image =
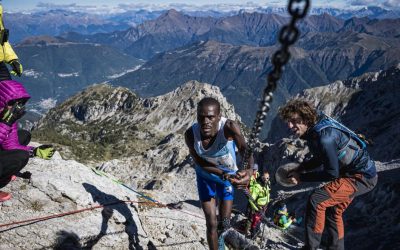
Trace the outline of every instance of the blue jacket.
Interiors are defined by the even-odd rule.
[[[327,116],[321,113],[318,122],[303,135],[302,139],[305,139],[313,156],[311,159],[305,161],[300,165],[303,170],[314,169],[322,165],[323,167],[321,171],[317,171],[306,173],[300,175],[300,180],[308,182],[317,181],[329,181],[340,177],[351,176],[357,174],[362,174],[367,178],[372,178],[376,176],[376,170],[374,162],[371,159],[366,149],[366,145],[357,135],[342,124]]]

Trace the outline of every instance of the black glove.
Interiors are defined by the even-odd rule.
[[[9,126],[10,126],[23,116],[26,112],[25,111],[25,106],[22,105],[18,103],[15,103],[10,109],[7,107],[6,107],[1,111],[0,116],[0,122],[7,124]]]
[[[12,69],[12,71],[10,73],[14,75],[15,77],[16,75],[20,77],[22,75],[23,69],[22,65],[20,64],[18,60],[12,60],[9,64],[11,65]]]

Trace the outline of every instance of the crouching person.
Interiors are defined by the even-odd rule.
[[[31,136],[29,132],[24,130],[18,130],[18,126],[17,122],[25,113],[25,105],[31,96],[26,91],[22,84],[16,81],[10,80],[0,81],[0,188],[6,186],[10,181],[15,179],[17,174],[26,166],[30,157],[36,156],[45,159],[50,159],[54,153],[54,148],[50,145],[43,145],[36,148],[26,145],[30,142]],[[11,194],[0,190],[0,203],[11,198]]]
[[[247,226],[246,233],[250,226],[250,234],[252,238],[256,235],[259,230],[262,218],[264,215],[268,204],[270,200],[270,188],[269,173],[265,172],[261,175],[259,174],[258,169],[258,165],[254,164],[253,170],[254,172],[251,177],[248,192],[249,190],[249,218],[251,218],[250,225]]]
[[[292,224],[300,225],[301,221],[302,221],[302,217],[296,218],[294,212],[289,213],[287,209],[287,207],[285,203],[281,203],[279,206],[279,208],[275,211],[274,216],[274,224],[283,230],[285,230],[289,228]]]

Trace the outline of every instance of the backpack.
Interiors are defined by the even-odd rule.
[[[366,142],[362,139],[354,132],[345,126],[334,119],[324,114],[323,113],[323,117],[313,128],[319,135],[323,129],[330,127],[339,130],[348,135],[349,139],[343,147],[338,150],[338,157],[340,164],[346,166],[352,163],[356,158],[359,154],[359,150],[365,150],[367,146]]]

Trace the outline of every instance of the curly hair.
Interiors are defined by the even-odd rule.
[[[280,116],[284,121],[288,121],[292,118],[294,114],[298,114],[302,120],[302,122],[308,126],[312,126],[316,124],[317,120],[317,112],[313,105],[311,104],[307,101],[303,99],[293,99],[289,101],[282,107],[278,110]]]

